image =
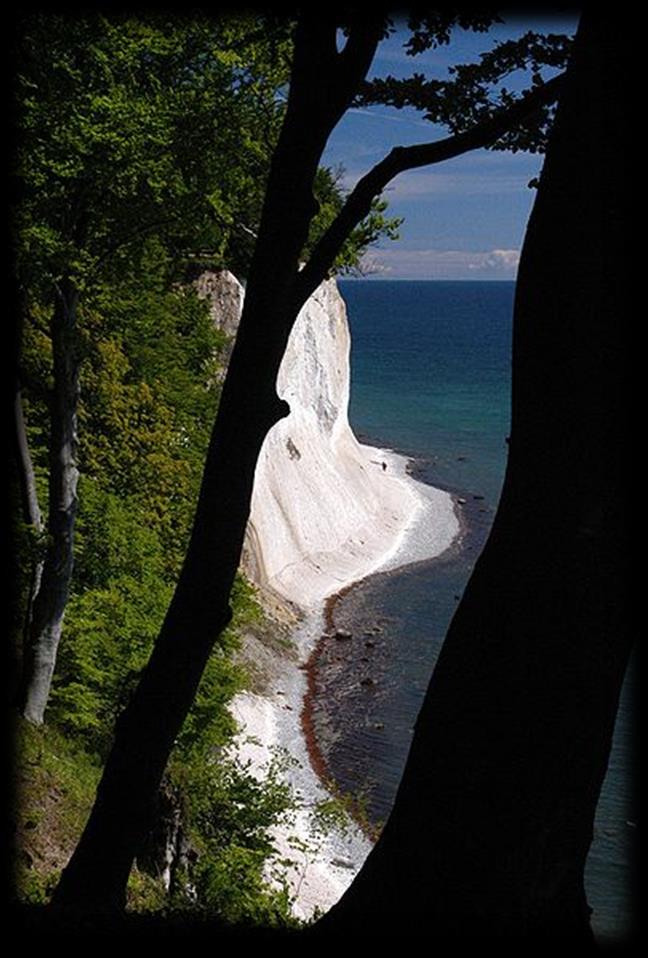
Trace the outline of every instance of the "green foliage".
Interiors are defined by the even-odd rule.
[[[395,240],[399,238],[398,230],[403,221],[399,218],[386,216],[388,203],[380,198],[375,198],[372,203],[371,212],[352,232],[339,251],[333,266],[333,272],[341,274],[361,274],[363,270],[362,259],[367,250],[381,239]],[[317,170],[315,181],[315,195],[319,205],[319,211],[311,222],[308,241],[303,253],[306,258],[319,239],[332,223],[344,204],[344,193],[340,185],[344,172],[342,168],[335,170],[323,167]]]
[[[351,826],[351,814],[349,806],[349,801],[343,798],[332,795],[316,804],[311,813],[311,825],[314,836],[326,836],[333,832],[345,835],[349,833]]]
[[[263,875],[263,867],[265,863],[265,853],[230,844],[219,856],[206,856],[202,859],[195,876],[198,896],[204,907],[230,924],[275,927],[296,924],[290,913],[290,899],[287,889],[276,889],[269,886]]]
[[[16,88],[19,128],[16,170],[23,191],[16,219],[19,273],[30,286],[45,289],[61,275],[73,275],[79,288],[94,284],[115,251],[138,245],[144,235],[157,231],[181,244],[226,248],[236,209],[252,195],[259,204],[269,155],[268,130],[276,131],[282,109],[274,94],[285,79],[285,66],[262,32],[251,41],[254,21],[242,16],[174,18],[154,13],[129,16],[88,12],[71,17],[41,13],[25,18],[18,43]],[[220,220],[213,198],[217,194],[222,198]]]
[[[268,862],[275,851],[270,829],[288,817],[296,804],[291,789],[284,780],[285,757],[277,754],[267,766],[261,780],[252,774],[249,765],[242,765],[222,751],[218,756],[174,768],[174,777],[182,782],[191,837],[198,854],[197,861],[188,878],[195,893],[195,901],[180,893],[179,904],[218,914],[226,922],[273,926],[291,923],[289,894],[285,882],[268,883]]]
[[[80,434],[79,464],[82,474],[100,478],[104,487],[122,498],[128,498],[139,511],[141,520],[160,535],[168,576],[177,574],[190,528],[206,449],[219,395],[216,360],[224,338],[209,325],[206,307],[192,292],[175,290],[156,294],[145,287],[145,279],[140,297],[133,288],[114,287],[111,303],[104,297],[105,312],[94,311],[87,323],[85,363],[82,368],[82,401],[79,412]],[[132,320],[132,329],[123,329],[128,315]]]
[[[104,754],[110,743],[112,728],[150,654],[170,600],[187,543],[211,426],[218,401],[218,358],[226,340],[211,324],[206,306],[191,290],[176,288],[170,281],[170,259],[160,239],[150,239],[141,247],[141,254],[119,279],[99,285],[85,309],[82,345],[79,464],[81,469],[73,590],[68,606],[50,706],[51,719],[84,742],[87,748]],[[178,741],[183,750],[224,744],[235,728],[225,705],[246,680],[242,669],[231,662],[238,629],[259,614],[251,588],[240,579],[233,590],[234,621],[219,640],[207,666],[194,706]],[[37,448],[41,435],[31,432]]]
[[[276,757],[269,763],[262,782],[251,775],[249,763],[243,766],[228,758],[225,753],[198,767],[191,767],[191,779],[186,782],[184,791],[188,804],[190,820],[199,832],[201,841],[214,850],[222,849],[232,844],[268,854],[273,847],[268,835],[268,828],[277,822],[292,806],[290,787],[281,779],[284,767],[281,757]]]
[[[40,905],[49,899],[60,873],[82,830],[94,798],[100,772],[95,760],[82,749],[81,743],[51,725],[38,727],[20,718],[12,730],[15,761],[12,768],[12,803],[10,807],[11,829],[20,850],[15,864],[14,885],[16,894],[23,900]]]
[[[56,871],[45,874],[26,867],[22,864],[18,866],[17,882],[20,900],[28,904],[43,906],[49,902],[59,880],[60,873]]]
[[[92,480],[85,480],[82,487],[89,495],[81,500],[87,508],[80,522],[80,552],[77,585],[67,608],[65,641],[61,646],[56,678],[51,697],[51,717],[58,725],[83,738],[88,747],[104,751],[109,742],[114,720],[124,705],[137,677],[147,660],[172,594],[172,585],[162,577],[163,557],[159,539],[154,530],[142,523],[141,514],[129,503],[101,490]]]
[[[155,238],[142,246],[142,255],[119,279],[99,286],[85,308],[81,374],[79,510],[76,535],[75,573],[47,720],[88,751],[104,756],[110,746],[113,725],[148,658],[168,605],[186,544],[211,425],[218,399],[218,360],[225,338],[213,328],[205,306],[193,293],[172,286],[170,261],[162,244]],[[285,923],[290,917],[286,890],[269,887],[265,873],[266,862],[273,849],[268,830],[286,811],[291,801],[288,789],[280,783],[276,768],[261,783],[225,756],[237,726],[226,705],[246,683],[245,670],[233,661],[240,631],[262,617],[253,589],[242,577],[237,577],[232,594],[233,618],[210,656],[193,706],[179,736],[170,767],[171,782],[183,792],[188,829],[199,857],[188,879],[198,894],[198,908],[234,921]],[[170,904],[158,880],[136,871],[129,885],[129,906],[143,912]],[[46,898],[47,888],[32,880],[22,883],[22,893],[34,900]],[[180,892],[174,905],[189,907]]]
[[[114,721],[125,704],[149,656],[172,595],[173,581],[166,571],[166,557],[160,533],[146,520],[147,514],[136,496],[122,498],[102,488],[98,480],[83,478],[81,484],[76,587],[67,609],[65,641],[61,647],[51,701],[51,719],[86,743],[86,747],[104,753],[110,743]],[[239,577],[232,593],[234,616],[231,626],[222,633],[209,659],[195,701],[176,744],[183,754],[225,744],[231,737],[236,727],[226,706],[231,697],[245,685],[245,671],[232,661],[232,653],[238,646],[238,631],[261,615],[252,588]]]
[[[157,879],[135,867],[131,870],[127,886],[127,907],[129,911],[140,913],[155,913],[159,914],[165,911],[169,907],[168,895],[162,883]]]

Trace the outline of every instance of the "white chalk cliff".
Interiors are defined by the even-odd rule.
[[[407,460],[395,453],[358,444],[348,422],[350,336],[344,303],[335,282],[327,281],[310,298],[296,320],[278,376],[277,391],[290,405],[290,415],[276,424],[265,439],[257,467],[243,563],[246,574],[264,588],[264,601],[276,591],[279,606],[287,607],[283,596],[307,611],[291,636],[300,662],[305,663],[323,632],[322,599],[370,573],[439,554],[451,543],[459,528],[449,494],[414,481],[406,473]],[[235,745],[239,757],[262,779],[278,747],[295,759],[284,774],[301,801],[293,818],[274,829],[274,839],[293,899],[292,910],[300,918],[311,919],[315,909],[326,911],[341,897],[371,849],[369,840],[356,828],[323,836],[312,827],[311,810],[330,796],[311,767],[298,716],[302,708],[307,687],[306,673],[298,668],[294,658],[281,658],[276,669],[267,669],[267,687],[261,696],[248,691],[237,694],[230,707],[241,731]],[[199,291],[209,300],[213,320],[223,329],[235,326],[243,290],[231,274],[224,272],[205,277]]]
[[[458,526],[449,494],[415,482],[405,474],[405,460],[393,453],[359,444],[348,423],[350,337],[345,305],[334,279],[322,284],[304,306],[295,322],[278,376],[277,392],[290,406],[290,415],[275,425],[265,440],[257,467],[245,552],[245,568],[260,585],[267,586],[308,610],[344,586],[376,570],[441,553],[457,534]],[[420,532],[422,519],[424,528],[416,543],[407,543],[408,534],[415,526]],[[222,284],[238,283],[231,274],[224,273]]]

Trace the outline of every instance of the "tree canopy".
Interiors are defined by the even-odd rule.
[[[282,109],[276,94],[287,78],[281,50],[289,41],[284,35],[263,43],[245,19],[171,18],[156,14],[135,17],[88,14],[70,18],[43,14],[26,19],[20,39],[16,79],[18,107],[17,175],[23,191],[15,214],[19,273],[43,284],[71,271],[84,286],[92,283],[116,251],[135,248],[148,233],[167,237],[175,250],[206,248],[217,256],[226,254],[233,233],[259,206],[264,177]]]

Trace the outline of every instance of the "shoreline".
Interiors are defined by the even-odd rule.
[[[371,576],[347,584],[338,592],[331,595],[324,600],[324,607],[322,611],[324,619],[324,631],[315,644],[306,662],[299,666],[306,676],[306,690],[303,697],[300,718],[301,729],[310,766],[323,788],[336,797],[345,795],[335,781],[320,746],[314,723],[314,705],[318,694],[317,681],[319,661],[324,643],[330,641],[335,630],[333,612],[338,600]],[[377,839],[377,830],[366,816],[359,811],[354,800],[350,797],[345,803],[346,810],[368,841],[373,845]]]
[[[469,522],[462,507],[464,501],[453,491],[434,486],[413,475],[408,468],[415,462],[414,458],[398,452],[393,453],[407,460],[405,465],[406,475],[411,481],[447,494],[451,499],[458,530],[454,538],[443,551],[425,558],[385,568],[379,567],[361,578],[347,583],[340,590],[329,595],[322,601],[323,631],[311,651],[306,662],[298,666],[306,675],[306,691],[303,699],[300,720],[311,768],[324,788],[336,794],[341,794],[340,787],[336,782],[320,746],[315,728],[313,711],[318,692],[317,686],[319,662],[326,642],[335,641],[336,626],[334,616],[336,606],[347,595],[374,576],[390,572],[396,572],[420,562],[428,562],[446,556],[449,551],[460,548],[469,532]],[[375,827],[365,816],[357,812],[351,799],[348,810],[351,816],[370,842],[375,843],[377,836]]]
[[[417,504],[409,521],[381,557],[377,558],[371,569],[359,577],[353,577],[323,598],[317,611],[323,618],[323,628],[299,668],[305,675],[306,687],[300,713],[300,723],[310,765],[323,787],[332,792],[339,792],[319,743],[313,720],[313,708],[317,693],[318,662],[325,642],[332,640],[336,629],[333,616],[336,605],[347,594],[371,577],[386,572],[399,570],[413,564],[438,558],[462,542],[466,533],[466,521],[459,506],[461,501],[455,493],[432,485],[413,475],[411,470],[417,466],[415,457],[398,451],[362,443],[362,447],[366,454],[377,455],[391,466],[398,480],[418,497]],[[456,529],[445,545],[422,555],[415,549],[410,556],[411,542],[428,516],[421,500],[427,494],[421,490],[428,490],[427,495],[442,495],[451,509]],[[371,841],[375,840],[369,824],[351,809],[352,817]],[[400,554],[404,561],[397,561]]]
[[[382,543],[383,549],[363,554],[361,563],[346,562],[347,580],[341,578],[326,593],[306,606],[288,595],[284,597],[301,608],[305,616],[291,634],[297,654],[295,662],[285,662],[262,696],[248,692],[237,695],[231,707],[240,729],[235,752],[242,762],[249,762],[253,773],[262,776],[269,763],[280,751],[290,756],[291,763],[285,774],[300,802],[291,822],[277,827],[274,834],[279,856],[292,862],[289,880],[294,899],[293,910],[298,917],[309,919],[317,909],[326,911],[340,898],[363,864],[376,839],[376,832],[350,801],[342,800],[351,821],[348,831],[319,835],[311,817],[318,806],[341,797],[319,745],[313,721],[313,704],[317,695],[317,662],[326,634],[334,634],[333,611],[340,598],[371,576],[440,556],[463,538],[464,526],[456,496],[413,477],[408,468],[416,461],[393,450],[363,445],[363,453],[369,460],[378,455],[386,463],[391,477],[403,486],[403,500],[412,504],[400,523]]]
[[[300,516],[306,525],[292,529],[282,512],[281,528],[268,523],[265,535],[280,535],[281,545],[273,565],[265,564],[260,582],[308,614],[319,611],[328,597],[375,573],[389,570],[439,555],[448,548],[460,532],[459,522],[451,493],[413,477],[407,469],[414,460],[391,449],[360,444],[354,441],[332,451],[340,458],[344,472],[339,477],[344,496],[331,495],[329,499],[321,488],[300,490],[316,497]],[[282,539],[284,526],[291,532],[291,545]],[[258,536],[263,531],[260,525],[254,528]],[[301,534],[304,527],[309,527],[308,536]],[[299,523],[299,514],[291,521]],[[320,505],[316,495],[323,496]]]

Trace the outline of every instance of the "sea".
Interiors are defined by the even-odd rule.
[[[414,723],[452,615],[488,534],[497,506],[504,474],[510,417],[511,346],[514,282],[494,281],[389,281],[371,280],[340,280],[352,337],[350,422],[359,440],[410,456],[412,474],[422,481],[450,491],[462,500],[462,535],[441,557],[363,580],[339,599],[334,611],[335,624],[365,638],[360,656],[357,643],[334,643],[318,662],[318,691],[313,716],[319,743],[331,773],[340,788],[361,800],[371,821],[379,825],[389,816],[412,736]],[[610,763],[599,804],[592,847],[587,864],[586,885],[595,933],[600,940],[623,941],[632,932],[634,855],[637,817],[633,784],[633,723],[637,668],[631,664],[623,689]]]

